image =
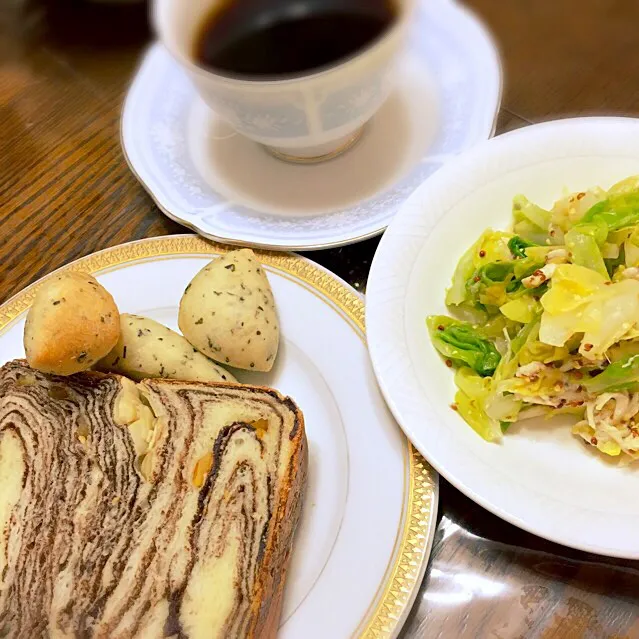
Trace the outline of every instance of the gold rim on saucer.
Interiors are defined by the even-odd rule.
[[[306,157],[289,154],[266,145],[262,146],[274,157],[285,162],[301,164],[314,164],[327,161],[335,158],[341,155],[353,147],[361,138],[366,125],[363,125],[346,139],[342,145],[331,151],[322,155]]]

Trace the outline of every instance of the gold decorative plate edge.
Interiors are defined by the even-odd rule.
[[[418,590],[432,542],[437,506],[437,479],[433,470],[416,449],[408,442],[409,464],[408,504],[398,552],[376,606],[360,625],[361,629],[355,636],[361,639],[384,639],[394,637],[398,633]],[[238,247],[219,244],[195,235],[185,234],[143,239],[111,247],[78,259],[60,268],[30,285],[0,305],[0,331],[31,306],[36,292],[45,281],[57,273],[69,270],[93,273],[129,263],[165,256],[184,254],[201,255],[226,253]],[[321,292],[349,317],[361,331],[365,332],[365,308],[363,298],[353,289],[334,275],[308,259],[294,254],[255,249],[256,254],[263,263],[297,277]]]

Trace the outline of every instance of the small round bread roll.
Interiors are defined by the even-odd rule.
[[[180,303],[178,320],[179,328],[188,341],[203,354],[221,363],[247,370],[270,371],[275,361],[279,342],[279,325],[272,291],[265,272],[252,250],[242,249],[231,252],[212,261],[197,274],[186,289]]]
[[[49,278],[38,290],[27,316],[24,333],[24,344],[27,360],[31,367],[44,372],[62,375],[69,375],[89,368],[108,353],[117,343],[120,332],[119,312],[111,295],[90,274],[67,271]]]

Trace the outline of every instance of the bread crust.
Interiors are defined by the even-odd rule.
[[[290,458],[286,476],[283,480],[277,511],[273,513],[274,523],[264,554],[259,576],[252,602],[255,619],[248,637],[252,639],[275,639],[278,630],[287,574],[292,554],[294,536],[301,516],[308,471],[308,446],[305,431],[303,414],[296,405],[297,430],[293,439],[294,451]]]

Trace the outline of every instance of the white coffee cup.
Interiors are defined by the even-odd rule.
[[[334,157],[352,145],[358,138],[364,125],[382,105],[393,88],[395,64],[404,42],[414,0],[397,0],[398,16],[378,40],[346,61],[326,70],[284,80],[247,81],[219,75],[196,64],[194,56],[194,44],[198,30],[217,4],[228,0],[154,0],[152,17],[159,39],[186,71],[203,99],[215,112],[230,123],[237,132],[267,147],[275,156],[292,161],[313,162]]]

